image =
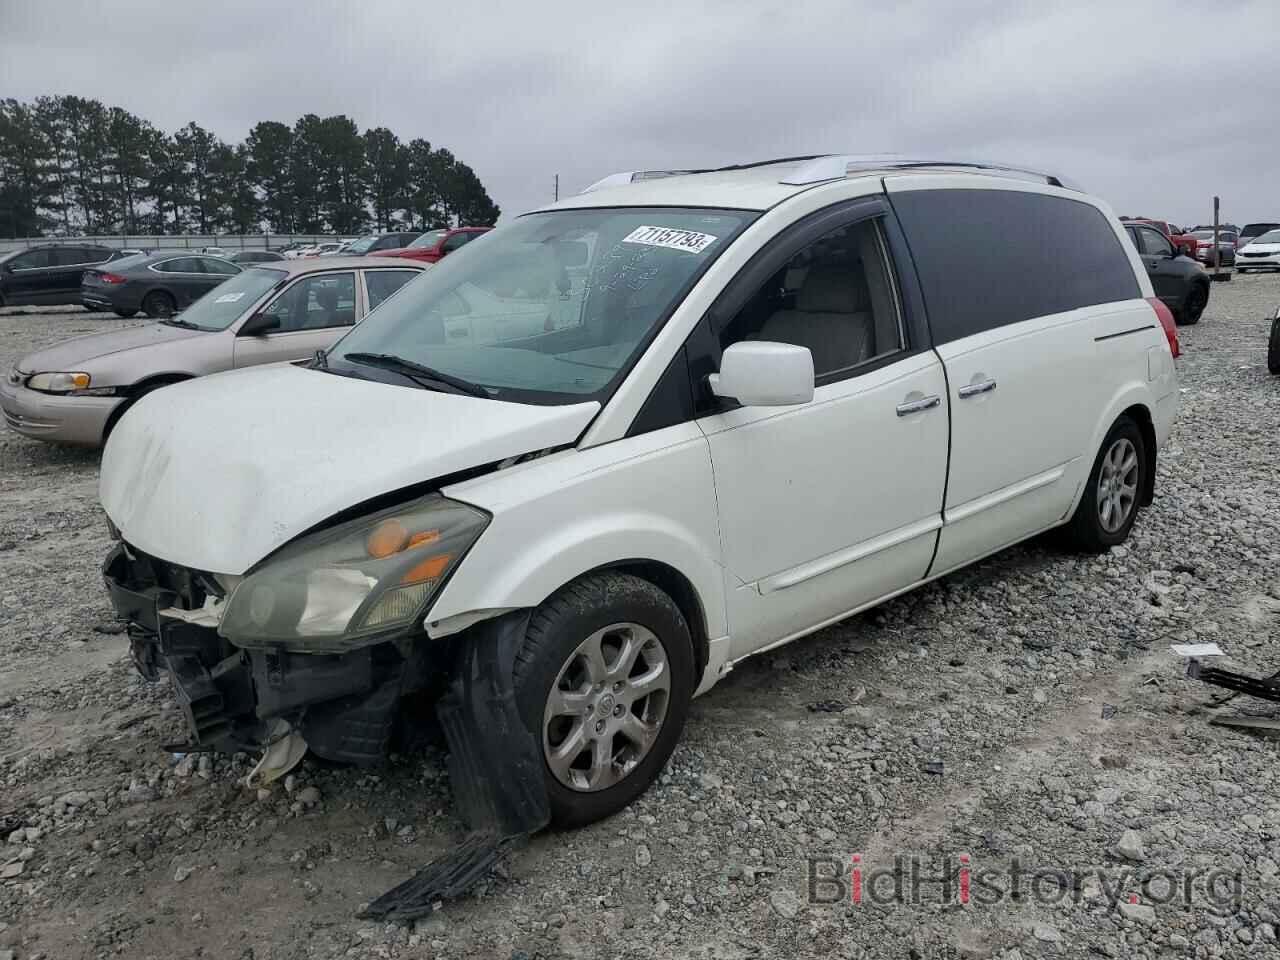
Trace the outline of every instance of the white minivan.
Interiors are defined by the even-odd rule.
[[[623,174],[482,236],[403,289],[315,361],[211,375],[142,399],[113,430],[102,461],[101,499],[118,540],[103,569],[115,607],[130,624],[133,656],[146,677],[171,674],[196,747],[251,750],[286,739],[331,760],[375,762],[405,721],[404,700],[437,703],[462,813],[508,834],[547,823],[581,824],[617,811],[652,783],[673,751],[693,697],[707,691],[735,665],[1055,526],[1084,551],[1120,544],[1153,492],[1157,452],[1169,435],[1177,404],[1175,327],[1109,208],[1052,176],[977,164],[827,156],[695,172]]]

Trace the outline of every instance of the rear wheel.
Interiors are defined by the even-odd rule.
[[[647,581],[627,574],[603,573],[587,576],[565,587],[536,609],[514,667],[515,690],[520,713],[539,746],[553,821],[562,826],[580,826],[618,812],[640,795],[658,776],[673,751],[685,721],[694,686],[694,659],[689,628],[679,608],[666,593]]]
[[[176,310],[176,302],[171,295],[162,291],[152,291],[146,295],[141,304],[143,313],[150,318],[157,319],[164,319],[172,316]]]
[[[1208,286],[1204,283],[1194,283],[1187,295],[1177,318],[1178,325],[1194,325],[1199,322],[1208,301]]]
[[[1267,359],[1269,373],[1274,374],[1280,374],[1280,316],[1272,321],[1269,339]]]
[[[1065,531],[1068,540],[1074,547],[1085,552],[1100,553],[1125,541],[1134,523],[1149,467],[1145,441],[1136,423],[1127,415],[1119,418],[1108,433],[1097,456],[1080,502]]]

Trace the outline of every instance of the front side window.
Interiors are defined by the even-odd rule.
[[[1173,250],[1171,243],[1158,231],[1150,228],[1142,228],[1141,232],[1146,254],[1154,256],[1172,256]]]
[[[418,275],[420,271],[406,270],[372,270],[365,272],[366,284],[370,311],[375,308],[399,290],[408,282]]]
[[[606,208],[553,211],[528,215],[491,234],[485,244],[446,258],[339,341],[330,354],[330,365],[347,363],[362,375],[375,375],[354,354],[388,354],[482,386],[492,398],[554,404],[606,398],[701,274],[757,214],[742,211],[678,208]],[[409,378],[388,374],[385,381],[413,387]]]
[[[292,284],[262,311],[279,319],[280,324],[275,333],[353,325],[355,321],[355,293],[354,272],[320,274],[306,277]]]
[[[725,327],[721,335],[721,349],[743,340],[780,342],[807,347],[812,354],[816,379],[838,379],[840,375],[866,362],[902,350],[905,345],[897,299],[878,220],[870,219],[832,231],[798,252],[761,287]]]

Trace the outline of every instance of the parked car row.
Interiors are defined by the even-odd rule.
[[[331,345],[365,315],[426,269],[426,265],[343,258],[297,260],[251,265],[243,270],[219,258],[183,254],[133,257],[86,274],[84,296],[125,317],[140,308],[161,319],[159,323],[77,338],[22,358],[0,386],[0,402],[8,427],[31,438],[85,446],[100,446],[126,410],[155,389],[218,371],[280,361],[306,359]]]
[[[1156,464],[1176,412],[1178,336],[1169,304],[1187,311],[1186,290],[1156,290],[1162,259],[1180,261],[1159,229],[1121,225],[1105,205],[1053,176],[959,164],[897,163],[842,156],[766,163],[689,175],[616,174],[586,193],[524,216],[430,268],[411,257],[297,260],[249,268],[160,329],[168,352],[205,337],[229,366],[282,316],[355,319],[377,274],[409,268],[427,272],[308,364],[275,364],[195,379],[138,397],[113,424],[102,460],[100,494],[116,542],[103,567],[108,591],[144,677],[172,676],[195,749],[261,749],[267,742],[345,762],[377,761],[402,719],[397,702],[453,690],[445,727],[464,818],[481,809],[516,811],[500,835],[592,821],[625,807],[659,776],[678,740],[691,702],[743,661],[1032,536],[1055,529],[1075,548],[1096,553],[1123,542],[1156,488]],[[58,392],[60,405],[122,399],[89,397],[121,351],[94,362],[67,348],[16,368],[0,397]],[[277,308],[304,281],[317,287]],[[341,283],[306,271],[345,272]]]
[[[434,263],[492,227],[463,227],[420,232],[391,232],[316,244],[296,242],[277,249],[248,249],[231,251],[219,246],[163,251],[112,248],[101,244],[46,244],[0,254],[0,306],[81,304],[91,311],[110,310],[125,318],[140,311],[153,318],[168,316],[217,283],[213,278],[236,275],[225,264],[241,267],[249,264],[315,257],[381,255]],[[96,268],[128,259],[128,267],[104,272]],[[142,263],[138,257],[168,257],[170,261]],[[153,274],[168,274],[161,283]]]

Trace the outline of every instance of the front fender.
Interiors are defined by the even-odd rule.
[[[707,637],[718,638],[727,632],[714,484],[706,439],[693,423],[680,425],[584,450],[574,450],[446,488],[444,494],[488,510],[494,518],[443,589],[427,616],[427,631],[434,636],[446,635],[506,610],[536,607],[562,586],[593,569],[638,561],[662,563],[678,572],[692,585],[702,609]]]

